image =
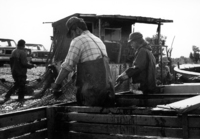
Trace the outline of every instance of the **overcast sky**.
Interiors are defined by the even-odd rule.
[[[167,40],[166,45],[171,47],[173,38],[175,37],[173,45],[172,57],[176,58],[182,56],[189,57],[189,53],[192,52],[192,46],[194,45],[200,48],[200,0],[0,0],[0,38],[7,38],[14,39],[16,42],[20,39],[24,39],[28,43],[39,43],[44,45],[48,49],[50,49],[51,43],[50,37],[53,33],[53,29],[51,24],[43,24],[43,22],[54,22],[66,17],[75,13],[94,14],[117,14],[122,15],[141,16],[173,20],[173,23],[167,23],[162,26],[161,31],[161,35],[167,36]],[[136,30],[144,34],[144,37],[150,37],[156,33],[157,26],[153,25],[141,25],[137,24],[135,28]]]

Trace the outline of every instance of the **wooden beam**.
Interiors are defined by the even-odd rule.
[[[38,108],[40,109],[36,109],[23,111],[11,113],[0,115],[0,128],[4,127],[9,126],[17,125],[18,124],[31,122],[36,120],[46,118],[46,109],[44,108]]]
[[[172,109],[180,113],[187,113],[200,107],[200,95],[186,99],[176,102],[164,105],[157,105],[158,108],[168,109]]]
[[[104,114],[152,114],[151,110],[150,108],[138,107],[115,107],[109,108],[97,107],[81,106],[66,106],[65,109],[66,112],[71,112],[88,113],[93,113],[97,114],[95,113]]]
[[[97,134],[85,133],[70,131],[69,134],[68,138],[73,139],[182,139],[180,138],[175,138],[165,137],[153,136],[149,136],[133,135],[129,135],[117,134],[113,135],[105,134]]]
[[[48,139],[53,139],[54,131],[55,116],[55,114],[54,107],[48,107],[46,108],[47,122],[48,135]]]
[[[182,117],[182,122],[183,132],[182,130],[183,134],[183,138],[186,139],[188,139],[189,135],[188,131],[189,133],[188,122],[188,115],[187,114],[183,114]]]
[[[43,129],[44,131],[44,129],[47,130],[46,124],[46,120],[44,121],[42,121],[30,123],[23,123],[22,125],[22,123],[19,125],[15,125],[11,127],[3,129],[0,130],[0,138],[2,139],[11,138],[23,135],[28,133],[30,133],[28,134],[33,133],[34,135],[35,131]]]
[[[134,98],[136,99],[126,98],[116,98],[116,102],[117,106],[122,107],[120,106],[125,107],[131,106],[133,105],[141,107],[156,107],[158,105],[167,104],[178,101],[182,100],[184,98],[165,98],[155,99],[157,98],[153,99],[141,99],[137,98],[139,99]]]
[[[111,124],[115,124],[132,125],[136,125],[149,126],[153,126],[172,127],[181,127],[182,121],[182,119],[177,116],[172,116],[146,115],[122,115],[104,114],[93,114],[83,113],[71,112],[65,114],[65,119],[69,118],[67,119],[70,121],[74,121],[92,123],[98,123]],[[199,128],[200,126],[200,125],[198,126]],[[199,119],[200,121],[200,118]]]
[[[174,128],[156,127],[144,126],[126,125],[107,124],[98,124],[84,123],[70,122],[72,123],[68,123],[68,125],[71,131],[81,132],[85,133],[89,133],[106,134],[115,134],[134,135],[141,135],[152,136],[169,137],[173,137],[180,138],[183,136],[182,133],[182,129],[180,128]],[[200,130],[197,129],[197,133],[199,131],[200,133]]]

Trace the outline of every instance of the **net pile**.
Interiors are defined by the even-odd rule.
[[[59,104],[63,103],[76,101],[76,99],[75,95],[76,91],[75,80],[72,80],[71,77],[66,78],[64,81],[63,80],[61,91],[62,89],[62,95],[57,98],[55,98],[50,89],[51,85],[51,83],[53,83],[57,75],[57,74],[54,68],[52,67],[50,68],[48,68],[43,75],[39,78],[31,81],[27,83],[27,90],[28,94],[25,95],[30,95],[30,98],[26,99],[25,100],[23,103],[20,103],[15,100],[12,99],[0,106],[0,113],[4,113],[11,112],[33,108],[52,105]],[[13,83],[6,81],[4,82],[0,81],[0,85],[5,94],[5,92],[6,92],[12,87]]]

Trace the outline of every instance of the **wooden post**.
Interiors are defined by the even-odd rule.
[[[55,118],[54,107],[47,107],[46,109],[47,123],[47,127],[48,139],[53,139],[54,137],[53,138],[54,132],[54,126],[55,120],[54,122]]]
[[[101,40],[101,19],[99,17],[99,37]]]
[[[188,129],[189,131],[188,126],[188,115],[186,114],[182,114],[182,123],[183,135],[183,139],[188,139],[189,137],[189,136]]]
[[[160,37],[161,27],[161,23],[159,20],[157,32],[158,34],[158,46],[160,46],[160,60],[161,64],[160,62],[161,68],[161,81],[163,84],[163,79],[162,70],[163,72],[162,65],[162,45],[160,43]]]
[[[122,45],[119,41],[117,44],[119,44],[119,50],[117,63],[119,64],[120,62],[122,50]]]

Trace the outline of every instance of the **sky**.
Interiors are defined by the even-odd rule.
[[[161,34],[167,37],[166,44],[169,48],[173,47],[172,58],[179,58],[180,56],[189,57],[190,52],[192,52],[192,46],[194,45],[200,48],[200,4],[200,0],[0,0],[0,38],[6,38],[13,39],[17,42],[18,40],[23,39],[28,43],[35,43],[42,44],[49,50],[52,42],[50,38],[53,34],[53,29],[51,23],[43,23],[46,22],[55,22],[59,20],[75,13],[106,15],[106,14],[113,15],[141,16],[173,20],[173,23],[165,23],[161,28]],[[151,37],[156,34],[157,25],[135,24],[135,31],[138,31],[142,33],[144,37]]]

